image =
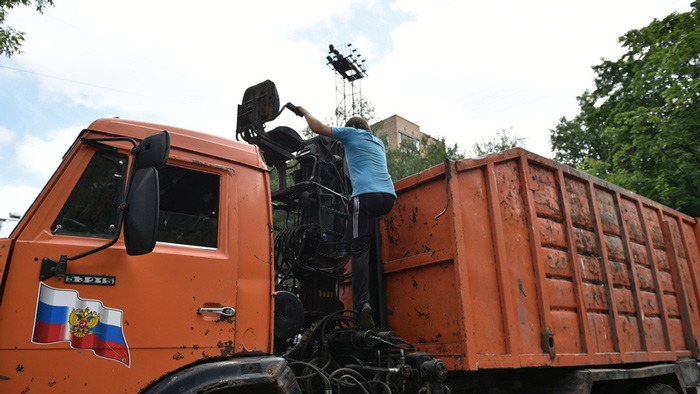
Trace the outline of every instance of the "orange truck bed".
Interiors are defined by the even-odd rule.
[[[450,370],[464,371],[493,368],[600,365],[698,358],[700,261],[700,225],[698,220],[584,173],[518,148],[486,157],[442,164],[396,183],[398,203],[382,224],[382,258],[385,272],[389,326],[403,338],[444,361]]]

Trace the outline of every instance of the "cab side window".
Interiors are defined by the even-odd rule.
[[[102,238],[112,238],[117,227],[119,215],[118,208],[124,187],[124,182],[128,159],[126,155],[108,151],[97,151],[86,168],[54,223],[51,230],[55,234]]]
[[[167,243],[212,248],[217,248],[219,203],[220,179],[219,175],[170,165],[166,165],[159,170],[160,194],[160,209],[157,241]]]

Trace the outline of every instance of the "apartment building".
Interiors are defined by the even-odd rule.
[[[431,142],[437,140],[420,131],[420,126],[398,115],[394,115],[370,126],[376,136],[379,137],[383,135],[387,135],[388,149],[398,149],[405,140],[413,144],[420,150],[422,150],[421,142],[423,137],[427,136]]]

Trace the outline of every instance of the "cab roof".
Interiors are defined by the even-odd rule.
[[[261,168],[267,168],[258,148],[252,145],[222,137],[186,129],[177,127],[147,122],[114,118],[104,118],[93,121],[86,129],[86,133],[97,132],[116,137],[128,137],[139,141],[150,135],[166,130],[171,134],[171,149],[177,151],[191,151],[200,154],[237,162],[250,166]]]

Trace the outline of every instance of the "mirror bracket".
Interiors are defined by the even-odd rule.
[[[58,261],[53,260],[49,258],[43,258],[40,273],[40,280],[44,280],[54,276],[57,276],[58,279],[62,280],[67,272],[67,262],[68,258],[66,255],[62,255]]]

